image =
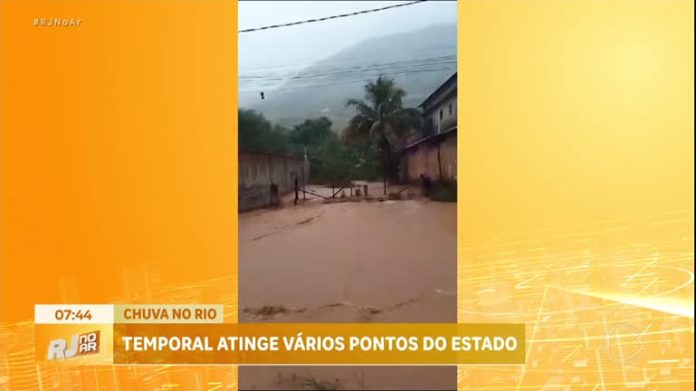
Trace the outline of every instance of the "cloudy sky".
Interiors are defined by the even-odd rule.
[[[251,73],[268,72],[272,74],[286,74],[297,71],[317,61],[328,57],[367,38],[414,30],[434,24],[456,23],[457,2],[433,1],[367,14],[296,26],[239,34],[239,75]],[[238,11],[239,30],[290,22],[382,7],[399,3],[398,1],[240,1]]]

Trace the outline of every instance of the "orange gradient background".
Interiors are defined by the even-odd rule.
[[[575,230],[601,220],[612,220],[681,209],[693,210],[694,195],[693,2],[684,0],[571,0],[565,1],[545,0],[511,1],[462,1],[459,7],[459,125],[461,204],[466,219],[459,221],[460,238],[469,241],[506,233],[549,229],[554,231]]]
[[[176,386],[180,389],[236,389],[236,367],[101,366],[93,367],[62,366],[34,361],[34,351],[47,348],[34,345],[33,307],[35,303],[223,303],[227,321],[236,321],[236,210],[236,99],[236,2],[221,0],[86,1],[82,0],[1,0],[0,5],[0,273],[0,349],[8,361],[1,364],[0,374],[9,390],[115,389],[142,390]],[[33,18],[80,18],[83,24],[76,28],[34,27]]]
[[[2,248],[0,321],[9,322],[32,319],[34,303],[107,303],[117,299],[134,300],[128,294],[128,271],[144,269],[156,275],[162,284],[188,283],[209,278],[232,277],[225,297],[216,297],[216,304],[236,300],[236,37],[236,2],[224,1],[150,0],[136,3],[120,1],[37,1],[3,0],[0,11],[1,103]],[[33,27],[33,18],[53,16],[82,18],[81,28]]]
[[[458,372],[459,389],[496,390],[534,390],[545,389],[608,390],[631,388],[692,391],[694,382],[693,320],[694,224],[694,2],[686,0],[472,0],[459,3],[458,174],[459,181],[458,322],[519,322],[527,324],[527,365],[519,367],[461,366]]]

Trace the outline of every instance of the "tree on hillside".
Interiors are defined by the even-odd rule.
[[[322,167],[336,163],[331,160],[341,159],[338,157],[332,157],[331,154],[324,153],[326,145],[338,140],[338,136],[331,129],[332,123],[326,116],[314,119],[307,119],[302,123],[294,126],[292,130],[288,133],[288,141],[298,149],[306,152],[308,157],[311,172],[315,180],[331,180],[328,174],[338,171],[335,167],[331,170],[327,170]]]
[[[307,119],[302,123],[294,126],[294,128],[289,132],[288,137],[289,142],[293,144],[308,146],[321,144],[330,138],[336,137],[336,134],[331,131],[332,122],[327,117],[321,117],[314,119]]]
[[[349,146],[339,140],[337,136],[328,139],[322,144],[317,147],[314,153],[317,159],[316,174],[317,179],[331,185],[344,186],[354,178],[357,161],[355,155]]]
[[[368,147],[376,145],[380,152],[380,164],[384,185],[384,192],[386,196],[388,179],[397,177],[399,160],[397,150],[412,129],[419,129],[423,126],[420,110],[413,108],[406,108],[402,107],[402,101],[406,94],[404,90],[398,87],[394,80],[384,76],[379,76],[375,81],[371,81],[364,85],[365,95],[365,100],[351,99],[346,101],[346,107],[355,107],[356,115],[352,117],[347,128],[343,131],[343,138],[348,143]]]
[[[288,143],[287,136],[288,130],[279,126],[271,124],[263,115],[252,110],[239,109],[238,113],[239,145],[240,150],[259,152],[265,152],[282,153],[291,151]]]

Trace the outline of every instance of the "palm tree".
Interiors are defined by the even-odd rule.
[[[395,147],[401,144],[410,131],[421,127],[422,121],[420,110],[413,108],[403,108],[402,99],[406,96],[406,92],[397,86],[393,79],[381,75],[374,81],[370,81],[364,86],[365,94],[365,100],[351,99],[346,100],[346,107],[355,107],[357,113],[351,119],[343,134],[344,140],[349,143],[364,143],[368,146],[376,145],[380,152],[381,158],[381,167],[384,185],[384,194],[387,195],[387,181],[390,176],[394,176],[398,168],[398,160],[395,153]]]

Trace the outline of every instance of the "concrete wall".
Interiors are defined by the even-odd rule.
[[[456,125],[457,114],[456,95],[452,95],[447,99],[428,110],[424,117],[426,123],[425,125],[433,129],[434,133],[438,133],[446,131],[451,127]],[[442,118],[440,118],[440,112],[442,112]]]
[[[430,140],[426,140],[417,145],[411,147],[402,153],[402,179],[406,182],[420,182],[420,174],[425,174],[434,180],[456,180],[457,176],[457,133],[454,131],[441,137]]]
[[[297,157],[266,153],[239,152],[239,203],[238,208],[240,212],[270,205],[270,186],[272,182],[278,185],[280,195],[294,191],[294,181],[297,176],[300,186],[303,180],[303,168],[304,170],[304,179],[307,180],[309,176],[309,171],[301,157]]]
[[[443,90],[437,89],[437,96],[431,96],[424,107],[424,126],[434,134],[402,151],[401,179],[406,182],[420,182],[420,175],[425,174],[435,181],[448,180],[446,181],[456,180],[457,176],[457,97],[456,93],[457,89],[456,83],[452,83]]]
[[[441,150],[440,150],[443,179],[457,181],[457,135],[456,131],[451,133],[441,145]]]

